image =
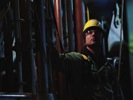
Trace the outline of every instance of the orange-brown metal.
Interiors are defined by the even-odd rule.
[[[56,47],[59,53],[60,51],[61,53],[61,48],[60,41],[61,43],[60,39],[63,40],[61,39],[62,35],[62,28],[61,13],[61,4],[60,0],[54,0],[54,12],[56,21],[57,27],[58,28],[56,32]],[[63,74],[59,72],[55,72],[54,74],[53,72],[54,76],[53,75],[54,79],[58,79],[56,80],[54,80],[54,85],[58,87],[53,87],[57,90],[54,90],[59,94],[56,94],[57,99],[62,100],[63,98]]]
[[[83,38],[82,34],[83,24],[83,19],[82,6],[82,0],[74,0],[75,8],[74,7],[75,11],[75,23],[76,27],[75,25],[76,29],[76,51],[80,51],[83,45]]]
[[[61,52],[60,42],[59,41],[59,36],[61,38],[62,37],[62,33],[61,20],[61,8],[60,3],[61,5],[60,0],[54,0],[54,10],[55,14],[54,12],[56,20],[58,29],[58,31],[56,31],[56,46],[59,52]]]

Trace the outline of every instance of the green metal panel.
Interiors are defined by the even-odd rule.
[[[130,51],[129,55],[130,63],[130,67],[131,79],[132,91],[133,93],[133,15],[132,11],[133,9],[133,0],[126,0],[128,1],[124,1],[126,2],[126,8],[127,6],[126,10],[127,9],[126,13],[127,11],[127,20],[128,30],[127,28],[128,32],[129,46],[129,51]]]

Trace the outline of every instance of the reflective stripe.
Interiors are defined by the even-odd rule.
[[[86,55],[82,54],[81,54],[84,59],[87,60],[88,60],[88,57]]]
[[[88,60],[90,63],[90,59],[86,56],[87,55],[81,54],[84,59],[84,60]]]

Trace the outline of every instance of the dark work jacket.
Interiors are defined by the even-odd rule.
[[[72,93],[74,100],[114,100],[114,92],[113,87],[114,83],[115,73],[113,66],[108,62],[101,56],[103,58],[99,58],[100,62],[95,62],[94,58],[91,55],[91,53],[84,49],[79,53],[77,52],[72,52],[64,54],[65,55],[60,55],[60,57],[59,58],[63,56],[63,58],[60,63],[63,62],[63,64],[62,68],[66,74],[66,75],[70,82],[72,90]],[[59,69],[61,69],[60,67]]]

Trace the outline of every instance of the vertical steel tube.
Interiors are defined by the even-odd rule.
[[[33,80],[34,80],[35,80],[35,76],[34,79],[32,78],[33,76],[31,75],[33,75],[32,71],[36,68],[33,67],[35,67],[34,62],[33,47],[32,38],[32,27],[31,23],[32,25],[31,9],[31,1],[28,1],[20,0],[20,17],[24,20],[21,23],[21,40],[22,44],[21,42],[22,57],[23,61],[22,59],[23,68],[22,66],[23,74],[23,81],[25,82],[24,87],[24,92],[32,92],[35,96],[36,92],[35,94],[35,87],[33,90],[33,82],[32,84]],[[34,94],[33,92],[34,90]],[[35,83],[34,84],[35,86]]]
[[[59,0],[54,0],[54,7],[55,17],[58,29],[57,28],[58,32],[55,34],[57,34],[56,37],[56,46],[58,51],[63,53],[64,52],[62,43],[64,43],[63,38],[62,39],[63,35],[62,32],[63,34],[62,30],[63,26],[62,28],[62,22],[61,9],[62,11],[61,5],[61,1]],[[65,82],[65,75],[64,74],[66,73],[63,74],[60,72],[55,73],[57,74],[58,81],[57,85],[58,83],[58,86],[59,90],[58,88],[59,95],[59,99],[61,99],[61,100],[65,98],[65,92],[64,94],[65,90],[66,90],[64,84],[65,86],[64,80]]]
[[[39,95],[38,93],[39,97],[38,95],[39,100],[53,100],[54,98],[53,99],[53,94],[51,93],[49,93],[49,87],[48,72],[47,56],[47,47],[46,38],[47,34],[46,36],[45,23],[45,19],[46,19],[44,6],[45,4],[45,0],[35,0],[36,10],[36,17],[38,18],[36,18],[38,22],[36,22],[37,24],[38,30],[36,31],[36,35],[39,37],[38,40],[40,46],[39,50],[40,48],[39,52],[40,50],[39,55],[40,53],[39,57],[40,55],[40,64],[38,68],[38,74],[40,77],[38,79],[38,91]]]
[[[62,4],[62,13],[63,11],[62,18],[62,24],[63,28],[62,26],[63,34],[63,41],[64,43],[63,42],[64,50],[64,51],[68,51],[68,35],[67,22],[68,22],[67,19],[67,9],[66,2],[68,1],[64,0],[63,0],[61,4]]]
[[[14,86],[15,86],[12,75],[12,73],[13,67],[12,69],[13,63],[13,59],[12,55],[13,57],[12,50],[12,44],[14,33],[13,35],[12,27],[13,23],[11,22],[13,22],[13,18],[12,9],[10,9],[10,2],[8,5],[8,11],[6,15],[4,20],[4,25],[2,20],[1,22],[4,27],[3,28],[3,32],[0,33],[0,48],[2,47],[3,49],[0,49],[1,54],[1,55],[3,54],[4,56],[2,58],[4,57],[5,59],[4,63],[5,62],[7,63],[1,64],[0,65],[1,66],[2,65],[5,70],[6,70],[5,81],[3,83],[4,85],[2,86],[4,91],[10,91],[8,92],[16,90]],[[0,67],[1,69],[3,67]],[[4,43],[3,41],[4,38]],[[3,47],[4,45],[4,48]],[[1,52],[2,51],[4,52]]]
[[[15,2],[15,22],[16,20],[15,29],[15,35],[16,45],[15,43],[16,47],[16,55],[17,63],[19,71],[19,91],[20,93],[23,92],[23,84],[22,69],[22,53],[20,48],[21,42],[21,35],[20,20],[20,13],[19,4],[19,0],[15,0],[14,4]]]
[[[54,7],[55,11],[54,9],[56,21],[57,22],[58,32],[56,32],[57,36],[56,34],[56,46],[59,52],[61,52],[61,50],[59,38],[61,38],[62,41],[62,29],[61,25],[62,27],[61,18],[61,7],[60,0],[54,0]],[[58,38],[58,36],[59,36],[59,37]]]
[[[40,2],[40,20],[41,28],[40,26],[41,30],[40,36],[41,40],[40,38],[41,43],[40,41],[41,44],[40,44],[42,48],[41,47],[42,51],[41,49],[42,57],[42,58],[44,62],[42,62],[42,67],[41,65],[42,69],[42,74],[44,79],[42,80],[44,80],[43,83],[44,81],[42,90],[43,94],[45,90],[45,93],[48,93],[48,79],[47,66],[48,68],[46,61],[47,56],[46,53],[47,55],[46,48],[46,38],[45,33],[46,35],[45,30],[45,23],[44,8],[44,0],[39,0],[41,1],[37,1]]]
[[[73,24],[74,26],[73,18],[72,5],[72,4],[71,0],[67,0],[69,1],[66,1],[67,9],[67,16],[68,30],[68,37],[69,47],[69,51],[74,51],[75,49],[75,41],[73,27],[74,29]]]
[[[106,58],[106,54],[105,41],[105,36],[103,34],[102,39],[102,46],[103,50],[103,54]],[[101,20],[102,28],[103,29],[105,29],[104,26],[105,23],[103,19]]]
[[[75,19],[76,33],[76,42],[77,46],[76,44],[76,50],[79,51],[80,51],[83,45],[83,37],[82,33],[83,27],[83,19],[82,6],[82,0],[74,0],[75,8],[74,6],[75,12]]]
[[[17,61],[19,72],[19,84],[20,82],[19,87],[19,92],[22,93],[23,91],[23,83],[22,70],[22,53],[20,49],[21,41],[21,34],[20,21],[20,13],[19,4],[19,0],[16,0],[15,5],[16,6],[15,10],[16,14],[16,19],[15,17],[16,21],[16,48],[17,46],[16,55]]]
[[[36,84],[37,78],[36,74],[36,70],[35,66],[36,68],[35,63],[33,51],[33,47],[30,47],[29,50],[29,54],[31,61],[30,59],[31,70],[32,76],[31,74],[32,78],[32,94],[33,96],[36,95]],[[28,10],[27,8],[28,12],[28,34],[29,34],[28,38],[29,44],[30,42],[32,46],[32,16],[31,12],[32,14],[31,4],[31,0],[28,0],[27,2],[27,6]]]

